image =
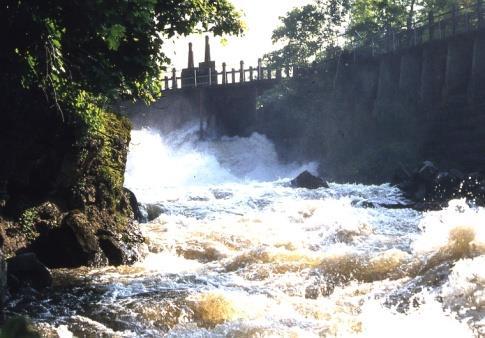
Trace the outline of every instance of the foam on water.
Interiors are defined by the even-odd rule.
[[[64,289],[61,282],[54,293],[35,300],[36,307],[25,310],[41,325],[51,325],[65,336],[99,332],[112,337],[166,336],[171,337],[406,337],[482,337],[485,331],[484,259],[485,247],[485,209],[469,207],[464,201],[451,201],[449,207],[440,211],[421,213],[408,209],[363,208],[362,201],[391,204],[403,201],[399,191],[390,185],[372,186],[330,183],[330,189],[305,190],[289,188],[288,181],[304,169],[315,170],[315,164],[280,164],[270,141],[261,135],[198,141],[196,124],[162,137],[154,130],[133,130],[125,184],[136,193],[140,201],[157,205],[164,211],[156,220],[142,225],[149,253],[144,260],[130,267],[54,271],[58,280],[68,281]],[[38,309],[49,307],[49,314]]]

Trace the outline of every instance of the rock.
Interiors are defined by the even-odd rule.
[[[116,241],[113,237],[108,236],[104,236],[99,239],[99,244],[101,248],[106,256],[110,265],[117,266],[121,265],[125,262],[124,255],[124,251],[120,243]]]
[[[370,201],[364,200],[353,200],[351,203],[351,204],[353,207],[366,208],[374,208],[376,207],[374,203]]]
[[[135,194],[130,190],[124,187],[123,188],[124,192],[128,199],[129,204],[133,212],[134,217],[138,222],[142,223],[144,218],[140,210],[138,201]]]
[[[418,171],[417,174],[417,178],[422,181],[429,184],[435,179],[439,171],[434,164],[430,161],[424,161],[421,167]]]
[[[313,175],[307,171],[304,171],[294,179],[291,182],[291,186],[295,188],[303,188],[310,189],[327,188],[329,187],[327,183],[322,179]]]
[[[35,289],[39,290],[52,285],[52,276],[48,268],[39,261],[34,253],[25,253],[15,256],[7,261],[8,281],[9,287],[14,290],[24,286],[29,286]]]
[[[153,204],[147,204],[146,203],[145,208],[147,215],[147,222],[149,222],[159,217],[164,211],[164,210],[161,206]]]
[[[54,229],[38,237],[29,248],[33,253],[34,251],[41,261],[51,268],[68,267],[91,266],[101,265],[106,258],[103,255],[98,243],[98,239],[95,233],[96,226],[87,219],[86,215],[78,211],[71,211],[64,219],[60,228]]]
[[[36,331],[32,325],[26,318],[22,317],[15,317],[6,321],[3,325],[1,329],[1,337],[32,338],[41,338],[41,335]]]

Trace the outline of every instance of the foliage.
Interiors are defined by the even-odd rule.
[[[332,0],[328,1],[318,0],[313,3],[302,7],[293,8],[286,16],[281,18],[283,24],[274,30],[272,38],[273,42],[283,44],[282,48],[266,55],[266,59],[271,65],[279,66],[288,64],[297,65],[304,64],[315,59],[325,54],[325,48],[332,45],[336,40],[350,8],[350,0]]]
[[[19,219],[19,222],[20,230],[27,238],[31,240],[35,238],[37,233],[36,229],[34,228],[35,224],[39,218],[39,216],[38,212],[36,208],[30,208],[23,211]]]
[[[433,12],[436,17],[444,13],[450,12],[455,5],[459,8],[471,8],[477,0],[333,0],[327,1],[315,0],[306,6],[295,8],[281,18],[281,24],[273,33],[273,42],[282,46],[280,48],[266,55],[267,62],[274,67],[280,67],[287,64],[298,65],[304,65],[316,60],[323,59],[328,55],[332,55],[341,46],[354,40],[364,42],[391,30],[412,29],[414,22],[427,20],[429,12]]]
[[[64,116],[64,111],[79,108],[80,100],[88,98],[89,104],[102,98],[107,99],[129,98],[151,100],[158,96],[164,67],[168,60],[163,51],[164,40],[178,34],[184,35],[197,31],[209,31],[219,35],[226,33],[241,33],[242,26],[239,15],[227,0],[189,0],[185,1],[147,0],[74,0],[70,1],[56,0],[39,1],[33,0],[5,0],[0,3],[0,34],[3,46],[0,55],[0,59],[5,70],[4,81],[10,84],[10,90],[29,90],[42,89],[49,104]]]

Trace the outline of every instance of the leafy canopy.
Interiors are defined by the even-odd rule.
[[[314,0],[311,4],[293,9],[281,18],[281,24],[273,33],[273,43],[283,46],[277,50],[266,55],[266,61],[275,66],[290,64],[299,65],[323,58],[327,55],[327,51],[332,50],[345,43],[355,39],[364,40],[389,30],[398,30],[411,28],[414,22],[427,19],[428,12],[432,12],[437,16],[443,13],[451,11],[453,6],[470,8],[477,0],[327,0]]]
[[[227,34],[240,34],[242,30],[241,18],[228,0],[31,0],[2,0],[0,4],[0,34],[2,45],[0,52],[0,63],[3,68],[0,90],[21,93],[39,89],[43,91],[50,105],[57,107],[58,111],[76,109],[84,105],[79,102],[88,100],[98,104],[111,99],[126,98],[152,100],[159,95],[161,79],[168,59],[163,51],[164,41],[173,36],[205,31],[218,35]]]

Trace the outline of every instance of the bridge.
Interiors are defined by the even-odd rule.
[[[466,7],[453,7],[451,11],[437,15],[433,13],[400,29],[390,29],[356,38],[357,34],[339,36],[335,48],[329,51],[325,60],[307,68],[300,68],[290,65],[277,69],[264,66],[260,58],[257,65],[246,67],[242,60],[238,66],[230,69],[223,62],[221,70],[216,69],[216,63],[211,57],[210,42],[207,36],[205,42],[204,61],[195,65],[193,45],[189,44],[187,68],[180,70],[172,69],[171,75],[164,78],[162,91],[164,95],[152,109],[154,116],[161,110],[167,115],[173,115],[173,124],[179,123],[185,114],[200,117],[201,136],[211,133],[219,135],[248,135],[258,120],[256,105],[258,96],[284,79],[295,78],[306,81],[309,73],[333,78],[334,92],[340,81],[351,81],[350,68],[359,71],[371,64],[372,81],[361,90],[374,94],[369,96],[370,104],[375,107],[385,100],[388,94],[394,91],[396,86],[411,86],[416,89],[415,96],[431,103],[444,92],[452,94],[455,89],[461,90],[470,75],[471,67],[474,67],[472,77],[481,77],[481,58],[485,59],[485,52],[482,48],[481,36],[485,26],[484,0],[477,0]],[[466,39],[460,37],[475,35],[479,35],[471,45],[465,48],[461,45]],[[463,52],[473,56],[474,65],[469,64]],[[432,47],[441,46],[439,51]]]

